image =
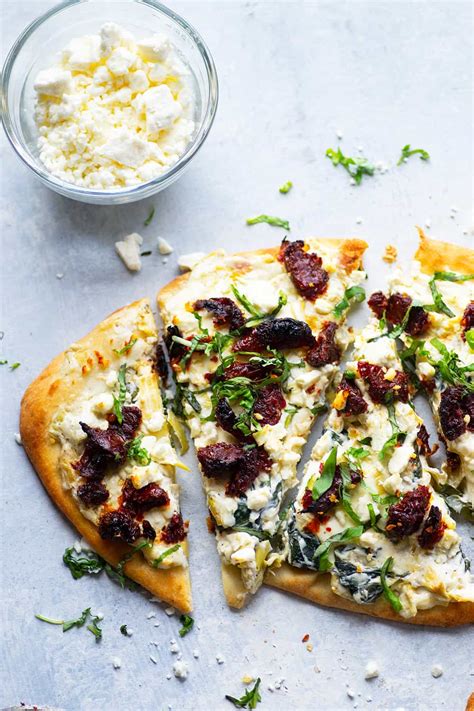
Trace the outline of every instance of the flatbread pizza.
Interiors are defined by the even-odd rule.
[[[187,555],[187,523],[183,521],[179,504],[179,489],[175,479],[175,467],[181,465],[171,444],[159,386],[157,331],[148,300],[141,300],[114,312],[86,336],[58,356],[28,388],[22,400],[20,430],[25,450],[51,498],[95,551],[113,566],[126,559],[122,567],[125,574],[161,599],[186,612],[192,607]]]
[[[267,571],[266,582],[270,585],[296,594],[320,604],[407,623],[451,626],[474,621],[474,584],[455,523],[443,498],[431,485],[440,473],[429,464],[430,448],[428,433],[411,400],[414,389],[398,355],[396,342],[383,323],[374,316],[355,338],[354,351],[339,381],[321,437],[316,444],[305,470],[295,503],[290,508],[286,518],[287,563],[279,569]]]
[[[281,247],[233,254],[218,250],[201,259],[191,271],[177,278],[158,293],[158,303],[166,331],[166,341],[176,383],[173,413],[187,423],[195,445],[210,514],[210,527],[214,530],[221,559],[224,591],[229,605],[240,608],[259,587],[266,569],[283,561],[279,514],[284,494],[296,484],[296,467],[316,416],[324,407],[325,393],[338,369],[338,363],[351,338],[343,323],[351,303],[364,299],[361,259],[367,244],[360,240],[309,239],[305,241],[283,241]]]

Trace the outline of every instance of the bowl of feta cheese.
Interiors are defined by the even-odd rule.
[[[218,79],[212,56],[198,32],[182,18],[154,0],[68,0],[50,10],[26,28],[9,52],[2,73],[2,113],[4,129],[15,151],[43,183],[63,196],[92,204],[122,204],[149,197],[173,183],[183,172],[203,144],[212,126],[218,103]]]

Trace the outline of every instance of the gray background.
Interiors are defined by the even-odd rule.
[[[175,659],[167,647],[179,628],[178,617],[167,617],[161,606],[142,594],[122,591],[105,578],[74,581],[60,560],[64,549],[76,539],[75,533],[53,506],[14,439],[21,393],[52,357],[119,306],[144,295],[151,296],[176,273],[176,254],[219,246],[238,249],[276,244],[284,234],[266,225],[245,227],[244,218],[265,212],[290,219],[293,235],[364,236],[371,248],[366,261],[370,290],[384,286],[387,266],[379,259],[389,241],[407,258],[417,246],[414,225],[432,221],[431,234],[466,245],[473,243],[472,72],[473,5],[466,2],[175,2],[172,7],[199,28],[214,54],[220,80],[220,107],[210,138],[186,175],[173,187],[144,203],[111,208],[85,206],[56,196],[33,178],[1,136],[3,317],[0,357],[22,361],[15,373],[2,366],[0,374],[4,396],[1,497],[3,619],[0,704],[46,703],[72,710],[113,709],[231,709],[223,694],[242,695],[244,673],[262,676],[262,709],[462,709],[474,685],[474,666],[469,656],[470,631],[417,629],[323,609],[264,588],[245,611],[231,613],[224,604],[213,538],[206,533],[204,501],[196,472],[182,476],[184,513],[191,518],[191,560],[197,629],[178,643],[191,670],[187,682],[166,678]],[[342,149],[351,156],[362,145],[367,158],[394,165],[405,142],[428,149],[432,157],[428,164],[415,159],[352,188],[345,172],[334,169],[324,153],[329,146],[336,147],[338,130],[343,131]],[[3,55],[26,23],[51,6],[47,0],[1,0]],[[104,638],[99,645],[85,629],[66,633],[33,619],[34,612],[70,618],[88,606],[104,613]],[[144,258],[141,274],[129,274],[114,252],[114,241],[133,231],[140,231],[154,255]],[[166,267],[154,248],[160,234],[176,247]],[[364,665],[369,658],[379,661],[381,678],[365,682]],[[429,673],[434,662],[444,665],[444,675],[435,681]],[[277,187],[291,178],[294,190],[283,197]],[[135,630],[132,638],[124,638],[118,630],[123,622]],[[153,204],[157,213],[149,228],[142,224]],[[315,648],[310,654],[300,640],[307,632]],[[267,687],[283,677],[283,686],[272,693]],[[114,671],[111,659],[119,655],[123,668]],[[216,653],[226,660],[218,666]],[[356,696],[349,699],[346,684]]]

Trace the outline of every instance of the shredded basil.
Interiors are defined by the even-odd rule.
[[[175,552],[180,548],[180,544],[177,544],[164,551],[159,557],[154,560],[152,564],[154,567],[158,567],[164,559]]]
[[[245,309],[251,316],[245,323],[245,327],[251,327],[256,325],[263,320],[275,317],[287,303],[287,296],[283,292],[279,292],[278,303],[270,312],[266,313],[259,311],[257,307],[253,304],[250,301],[246,296],[239,291],[235,285],[231,285],[231,288],[236,299]]]
[[[395,408],[392,402],[387,403],[388,416],[392,429],[392,436],[384,443],[379,455],[379,460],[383,461],[387,455],[391,455],[395,447],[399,444],[403,442],[406,437],[406,433],[401,431],[396,419]]]
[[[341,165],[346,170],[358,186],[361,182],[364,175],[373,176],[375,171],[375,167],[367,161],[367,159],[361,157],[359,158],[345,157],[340,148],[336,151],[330,148],[326,152],[326,157],[330,158],[334,166]]]
[[[151,461],[151,456],[147,449],[141,446],[141,443],[143,439],[143,435],[139,435],[139,436],[133,439],[127,446],[127,454],[128,458],[137,462],[141,466],[147,466]]]
[[[326,572],[331,569],[331,564],[329,560],[329,553],[332,546],[349,542],[360,537],[364,530],[364,525],[359,525],[359,526],[348,528],[330,537],[319,545],[314,554],[314,559],[319,561],[319,572]]]
[[[248,218],[246,221],[247,225],[252,225],[260,223],[266,223],[270,225],[280,227],[290,232],[290,226],[288,221],[277,217],[263,214],[253,218]]]
[[[420,154],[420,159],[424,161],[428,161],[430,157],[429,153],[425,150],[420,148],[415,149],[411,149],[411,145],[407,144],[401,148],[401,154],[399,159],[397,165],[401,165],[402,163],[406,162],[409,157],[416,154]]]
[[[238,708],[242,708],[255,709],[257,705],[261,700],[261,696],[259,692],[259,688],[261,681],[258,677],[252,690],[246,689],[244,695],[238,699],[238,698],[229,695],[225,695],[225,698],[232,703]]]
[[[393,557],[389,557],[384,563],[380,571],[380,578],[382,586],[384,596],[391,605],[393,609],[397,612],[401,611],[403,607],[401,602],[399,598],[391,589],[387,581],[387,577],[390,573],[392,569],[393,565]]]
[[[123,418],[122,409],[125,403],[127,391],[126,374],[126,364],[120,365],[118,376],[119,392],[117,398],[114,394],[113,399],[113,411],[116,417],[119,424],[122,424]]]
[[[103,571],[105,567],[105,561],[92,551],[86,551],[78,554],[73,547],[68,547],[63,554],[63,561],[70,571],[73,578],[78,580],[87,574],[97,574]]]
[[[351,299],[357,303],[361,303],[365,300],[366,296],[364,288],[356,285],[348,288],[345,290],[343,299],[336,305],[333,311],[336,318],[340,318],[343,314],[350,306]]]
[[[467,344],[468,342],[469,347],[473,352],[474,350],[474,328],[473,328],[466,331],[465,336]]]
[[[313,500],[316,500],[330,488],[333,482],[336,470],[337,458],[337,446],[331,450],[324,463],[320,477],[316,480],[312,488],[312,492]]]
[[[180,621],[182,626],[179,632],[180,637],[182,637],[189,633],[192,629],[194,625],[194,620],[191,616],[183,613],[180,617]]]
[[[136,337],[132,337],[129,341],[129,342],[125,344],[123,348],[119,349],[113,349],[114,353],[118,356],[121,356],[129,353],[133,346],[137,341],[138,340]]]
[[[283,194],[287,194],[291,189],[293,186],[293,185],[292,181],[288,181],[282,185],[279,189],[279,192]]]
[[[102,637],[102,631],[98,624],[101,618],[98,616],[94,616],[91,612],[91,607],[85,609],[77,619],[69,620],[67,621],[48,618],[40,614],[36,614],[35,617],[40,620],[49,624],[58,625],[62,625],[63,632],[67,632],[74,627],[83,627],[90,616],[91,621],[87,628],[95,637],[98,642]]]
[[[144,222],[144,226],[148,226],[151,222],[152,221],[155,214],[155,209],[156,208],[152,207],[147,218],[146,218]]]

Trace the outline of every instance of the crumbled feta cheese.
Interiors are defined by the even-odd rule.
[[[182,107],[179,101],[175,100],[171,91],[167,85],[161,85],[148,89],[143,95],[143,105],[146,115],[146,128],[150,138],[157,137],[162,130],[170,128],[171,126],[180,115],[182,111]]]
[[[156,658],[151,655],[150,654],[149,659],[155,664],[157,664],[157,662]]]
[[[121,663],[122,665],[121,659],[118,657],[114,657],[112,660],[112,662],[114,669],[118,669],[121,668]]]
[[[173,248],[167,240],[159,236],[157,239],[159,253],[163,255],[168,255],[172,253],[173,252]]]
[[[193,657],[197,659],[198,657],[199,659],[199,650],[195,649],[194,651],[193,649]]]
[[[356,224],[361,224],[363,220],[362,217],[360,217],[360,216],[356,218]]]
[[[179,647],[176,641],[177,640],[172,639],[170,642],[170,651],[172,654],[176,654],[179,653]]]
[[[365,670],[365,679],[368,680],[373,678],[377,678],[379,675],[379,670],[377,662],[373,661],[374,660],[369,660],[366,665]]]
[[[96,149],[97,156],[102,156],[128,167],[137,168],[143,164],[150,155],[150,146],[148,142],[141,140],[138,136],[130,135],[125,129],[120,129],[112,134],[109,141],[105,143]]]
[[[346,693],[348,697],[352,699],[355,698],[355,692],[351,689],[353,688],[348,687],[346,690]]]
[[[187,678],[188,674],[188,666],[185,662],[181,660],[177,660],[173,665],[173,672],[175,677],[183,680]]]
[[[62,273],[57,273],[56,276],[57,279],[61,280],[64,276],[64,274]]]
[[[178,267],[183,271],[188,271],[192,270],[201,259],[206,256],[204,252],[195,252],[180,256],[178,259]]]
[[[71,83],[72,75],[70,71],[64,70],[58,67],[51,67],[51,68],[40,71],[35,79],[34,86],[35,91],[39,94],[57,97],[60,97],[69,92],[71,88]]]
[[[22,441],[21,436],[19,433],[15,433],[14,438],[16,443],[20,446],[22,446]]]
[[[154,612],[149,612],[146,617],[148,619],[150,619],[156,617],[156,613]]]
[[[143,242],[143,238],[137,233],[133,233],[126,236],[124,240],[115,243],[115,247],[118,254],[126,266],[131,271],[141,271],[140,247]]]
[[[168,616],[173,616],[175,613],[175,609],[172,607],[169,607],[165,608],[165,614]]]
[[[434,664],[431,669],[431,674],[434,678],[438,678],[442,676],[444,671],[442,666],[439,664]]]
[[[167,58],[171,48],[168,38],[163,34],[158,34],[148,38],[144,39],[138,42],[137,47],[139,52],[143,59],[154,62],[164,61]]]
[[[225,660],[223,656],[219,653],[216,656],[216,660],[219,665],[224,664]]]

